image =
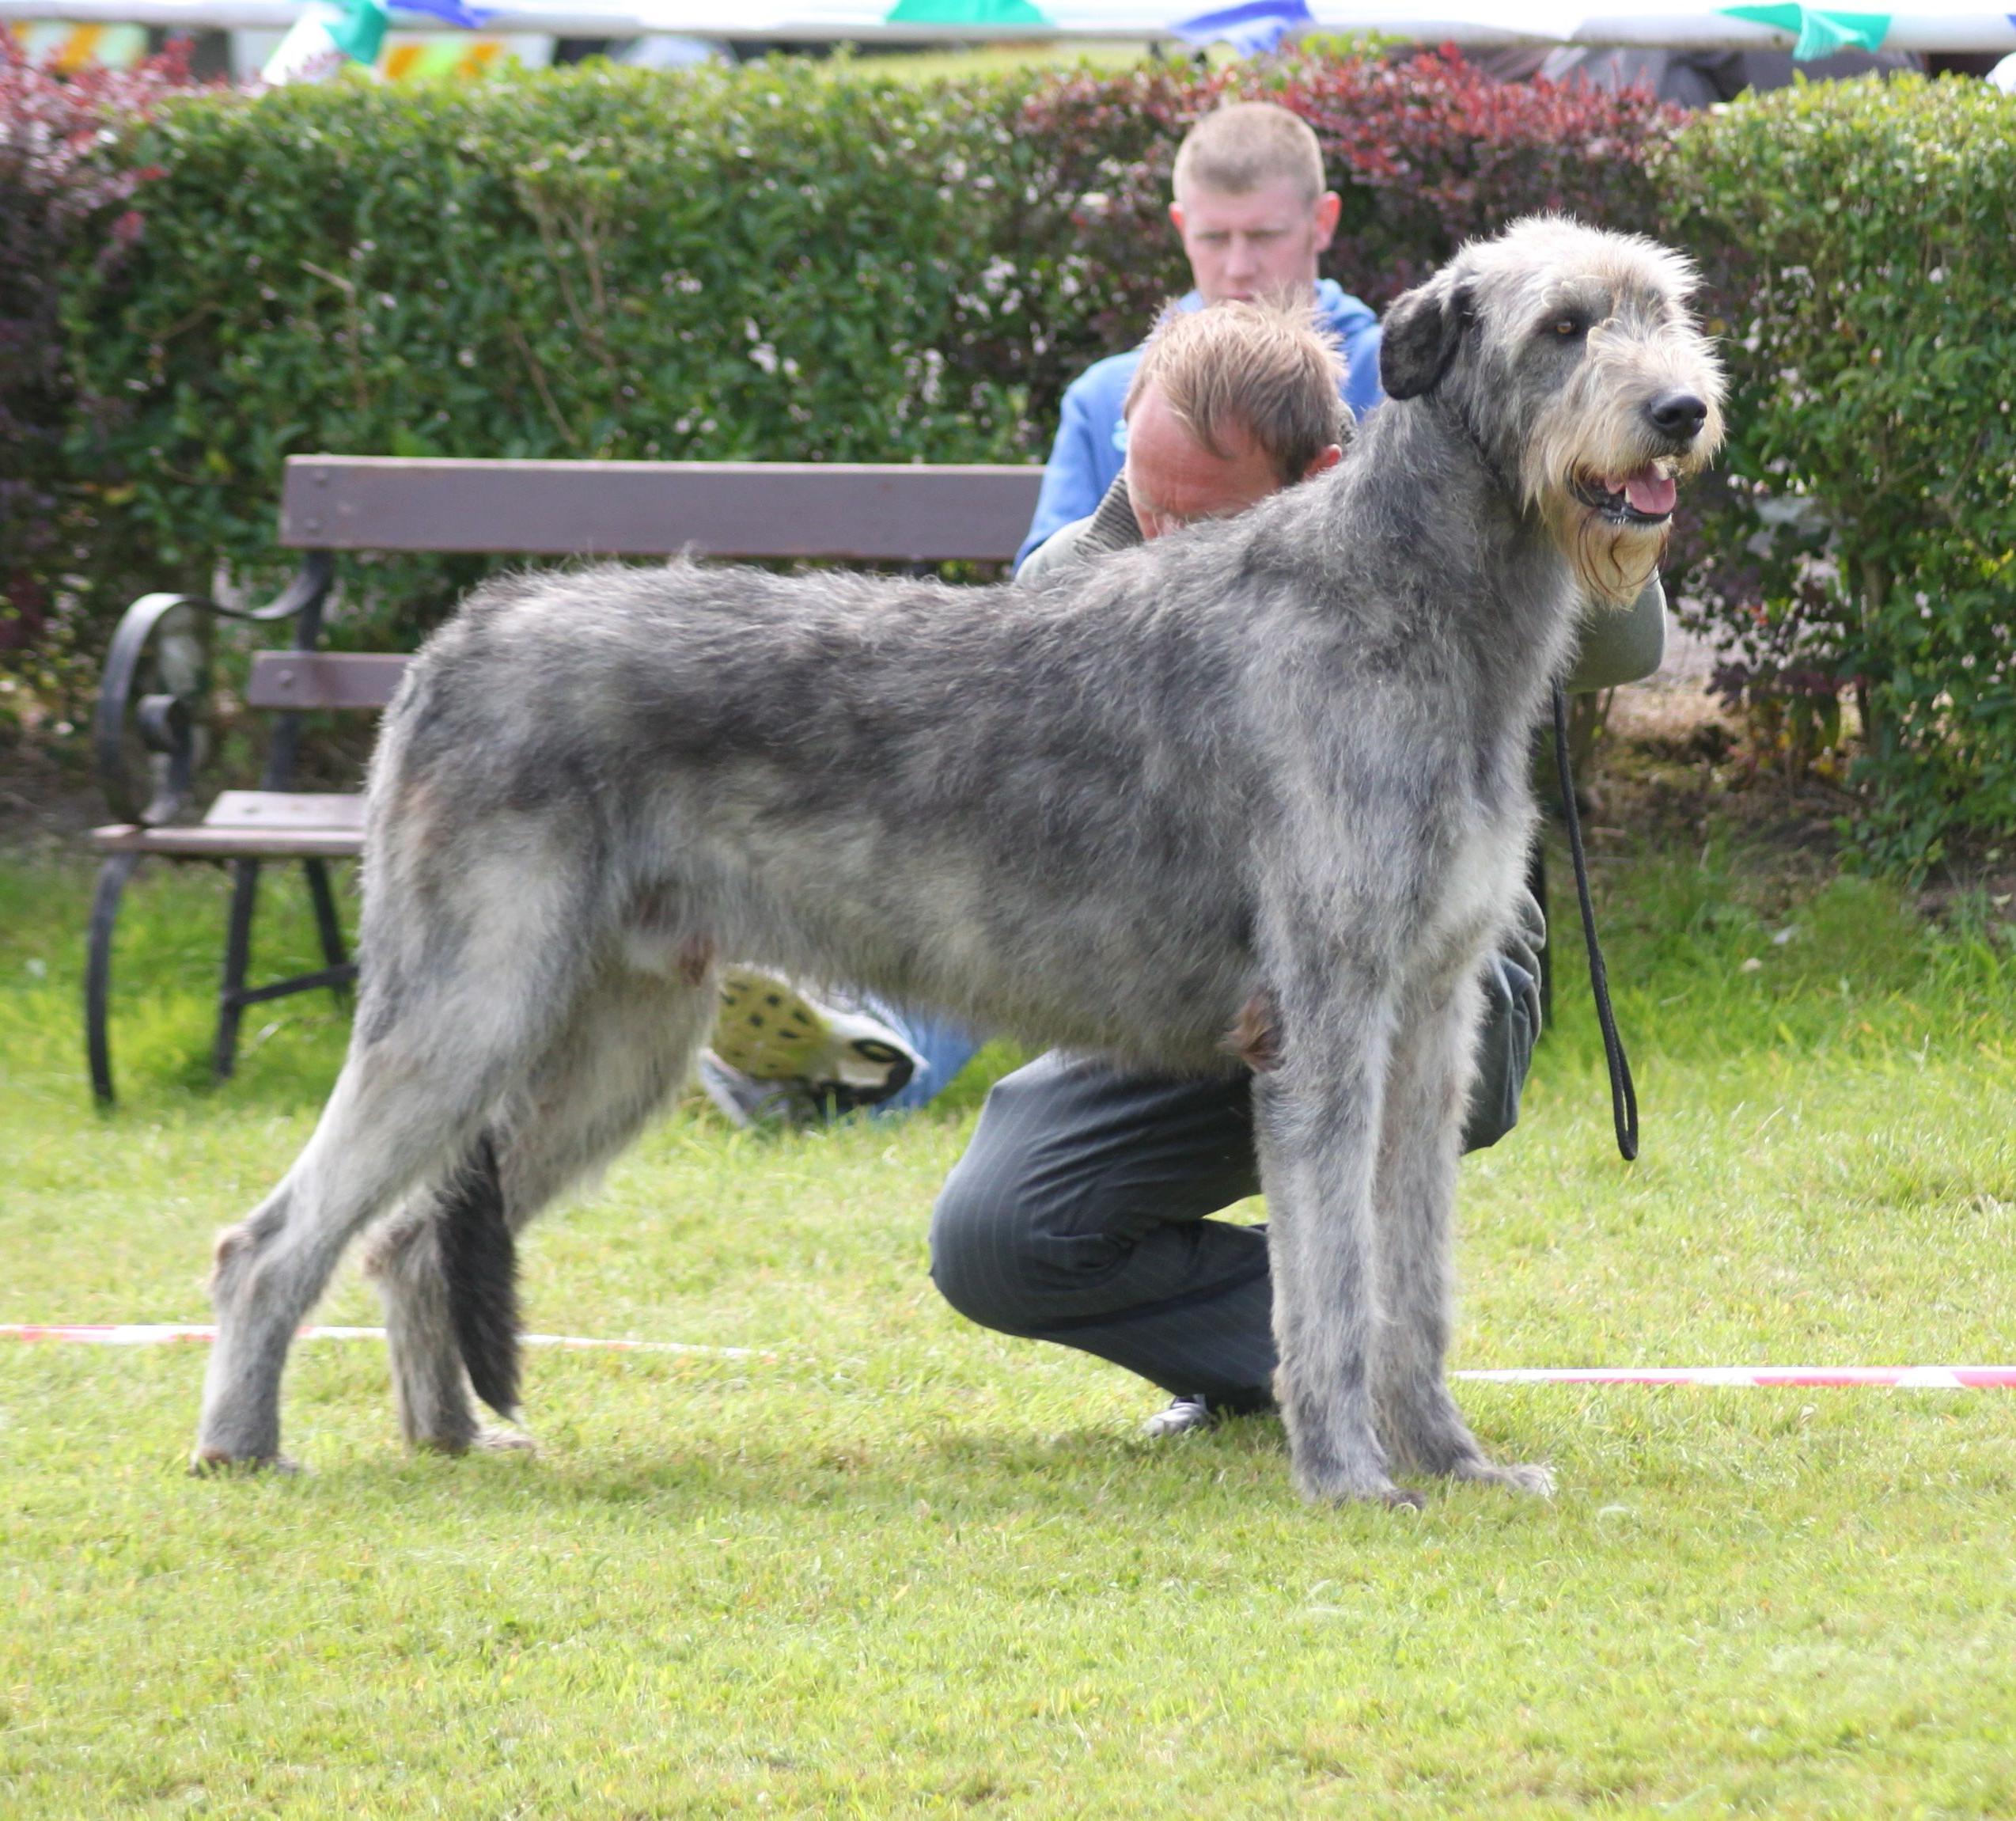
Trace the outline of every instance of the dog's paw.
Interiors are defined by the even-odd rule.
[[[280,1453],[241,1456],[228,1455],[218,1451],[199,1448],[191,1456],[188,1471],[192,1478],[249,1477],[266,1472],[285,1476],[299,1474],[304,1470],[300,1462],[291,1457]]]
[[[469,1445],[472,1450],[483,1452],[535,1455],[539,1452],[539,1443],[534,1436],[523,1428],[496,1425],[485,1425],[480,1427]]]
[[[1552,1469],[1540,1463],[1499,1463],[1480,1458],[1472,1462],[1461,1463],[1452,1470],[1450,1478],[1477,1483],[1503,1486],[1514,1491],[1548,1499],[1553,1497],[1556,1488]]]
[[[1361,1478],[1340,1475],[1314,1476],[1302,1474],[1297,1476],[1298,1486],[1304,1498],[1313,1504],[1341,1506],[1353,1504],[1375,1504],[1395,1510],[1424,1508],[1427,1500],[1421,1492],[1400,1486],[1382,1475]]]
[[[474,1424],[441,1432],[424,1435],[407,1434],[408,1444],[419,1452],[453,1458],[472,1453],[536,1453],[538,1445],[535,1438],[524,1428],[505,1425]]]

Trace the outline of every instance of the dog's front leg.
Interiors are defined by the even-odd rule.
[[[1373,1419],[1372,1356],[1380,1321],[1371,1209],[1374,1170],[1391,1018],[1368,978],[1356,993],[1280,992],[1279,1062],[1256,1077],[1256,1128],[1267,1205],[1278,1368],[1276,1385],[1299,1489],[1313,1500],[1366,1500],[1403,1505],[1423,1502],[1393,1484]]]
[[[1552,1476],[1544,1466],[1501,1465],[1487,1457],[1467,1425],[1446,1384],[1446,1360],[1453,1322],[1453,1209],[1459,1151],[1472,1083],[1481,1004],[1474,972],[1434,982],[1404,997],[1384,1094],[1373,1217],[1384,1326],[1375,1366],[1375,1398],[1380,1433],[1398,1456],[1420,1470],[1440,1476],[1497,1483],[1543,1494],[1552,1490]]]

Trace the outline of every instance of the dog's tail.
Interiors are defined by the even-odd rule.
[[[521,1383],[520,1330],[515,1240],[507,1221],[495,1140],[488,1132],[481,1134],[439,1197],[442,1252],[450,1316],[457,1345],[473,1388],[481,1399],[508,1420],[517,1420]]]

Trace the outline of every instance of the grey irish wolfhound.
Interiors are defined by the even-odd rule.
[[[1404,1501],[1389,1467],[1545,1490],[1547,1472],[1487,1459],[1446,1388],[1452,1200],[1483,962],[1509,911],[1531,840],[1529,735],[1569,651],[1578,598],[1632,598],[1661,556],[1678,476],[1704,463],[1720,438],[1719,370],[1688,312],[1688,266],[1657,245],[1548,218],[1469,246],[1388,315],[1381,363],[1387,404],[1335,474],[1032,590],[674,564],[518,577],[480,589],[412,666],[385,723],[369,782],[359,1010],[347,1059],[314,1136],[275,1190],[218,1243],[213,1290],[220,1324],[195,1448],[199,1466],[277,1459],[280,1383],[290,1339],[350,1239],[371,1222],[404,1428],[415,1443],[456,1450],[476,1437],[470,1390],[514,1404],[516,1360],[480,1356],[482,1285],[457,1287],[456,1215],[504,1235],[619,1151],[686,1081],[726,962],[745,960],[863,987],[993,1030],[1170,1072],[1223,1069],[1235,1026],[1254,1060],[1283,1411],[1298,1485],[1312,1499]]]

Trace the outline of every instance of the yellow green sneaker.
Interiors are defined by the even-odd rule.
[[[814,1103],[843,1110],[885,1099],[905,1087],[923,1063],[917,1052],[887,1024],[862,1012],[816,999],[786,979],[748,968],[737,968],[724,977],[711,1048],[714,1061],[753,1083],[787,1084],[807,1094]]]

